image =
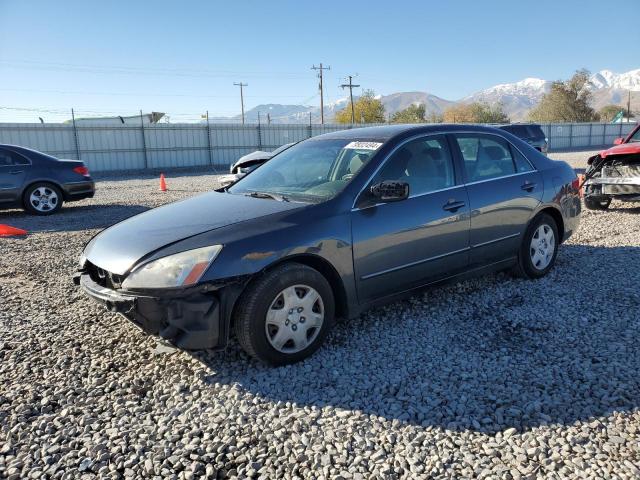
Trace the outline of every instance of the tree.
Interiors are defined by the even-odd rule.
[[[427,115],[426,120],[427,123],[442,123],[443,121],[443,115],[440,113],[434,112],[432,112]]]
[[[385,122],[385,111],[384,107],[379,99],[375,98],[375,93],[371,90],[366,90],[354,103],[355,119],[356,123],[381,123]],[[352,122],[351,107],[351,101],[344,110],[336,112],[334,120],[336,123],[349,124]]]
[[[543,96],[539,104],[529,114],[530,119],[537,122],[590,122],[598,119],[598,115],[590,105],[592,98],[590,87],[590,71],[583,69],[576,72],[571,79],[564,81],[559,80],[552,83],[550,91]]]
[[[499,103],[492,105],[481,102],[475,102],[466,104],[457,104],[445,110],[443,114],[443,120],[447,123],[509,123],[509,118],[505,113],[501,104]]]
[[[426,123],[426,109],[424,104],[417,103],[419,104],[413,104],[403,110],[397,112],[392,116],[391,121],[393,123]]]
[[[626,108],[618,105],[607,105],[601,108],[598,112],[599,120],[603,122],[611,122],[621,110],[622,112],[623,110],[625,118],[629,116]]]

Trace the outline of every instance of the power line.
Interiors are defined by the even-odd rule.
[[[356,88],[361,86],[359,85],[354,85],[352,82],[352,75],[348,75],[349,83],[347,84],[343,84],[342,83],[341,88],[349,88],[350,95],[351,111],[352,124],[356,123],[355,122],[355,115],[353,99],[353,88]]]
[[[248,84],[240,82],[236,84],[234,81],[234,85],[240,87],[241,108],[242,118],[242,124],[246,123],[245,122],[244,106],[243,87],[248,86]]]
[[[321,62],[317,68],[314,64],[311,69],[320,71],[318,75],[320,80],[319,84],[320,98],[320,106],[321,120],[321,124],[324,124],[324,113],[323,90],[323,70],[330,70],[331,66],[324,67]]]
[[[145,75],[157,75],[157,74],[192,77],[197,76],[225,77],[243,75],[243,76],[268,77],[274,77],[279,78],[286,76],[293,78],[306,78],[305,75],[299,72],[278,72],[270,71],[266,72],[252,71],[216,70],[189,67],[169,68],[147,67],[116,66],[112,65],[98,65],[59,63],[49,62],[41,62],[21,60],[0,60],[0,64],[14,68],[21,68],[42,70],[65,71],[74,71],[88,73],[105,73],[122,74]]]
[[[89,91],[75,91],[35,89],[0,88],[0,91],[7,91],[31,93],[46,93],[72,95],[86,95],[109,96],[162,97],[175,97],[198,98],[235,98],[235,95],[204,95],[182,94],[150,93],[126,92],[111,92]],[[296,99],[305,98],[301,101],[304,103],[309,101],[317,96],[317,93],[310,97],[303,97],[300,95],[247,95],[246,98],[292,98]]]

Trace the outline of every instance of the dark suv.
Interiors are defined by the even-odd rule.
[[[544,134],[539,124],[509,124],[507,125],[500,125],[498,128],[505,130],[521,139],[542,153],[546,154],[548,150],[548,141]]]

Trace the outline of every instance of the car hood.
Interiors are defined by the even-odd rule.
[[[601,152],[600,155],[603,159],[610,155],[621,155],[636,154],[640,153],[640,143],[635,142],[631,143],[626,143],[615,146]]]
[[[272,152],[256,151],[239,158],[236,162],[232,164],[230,171],[238,167],[244,166],[246,163],[250,164],[254,162],[265,161],[269,160],[273,156]]]
[[[128,272],[140,259],[157,250],[168,245],[195,235],[237,223],[259,218],[282,211],[303,208],[305,204],[250,197],[225,193],[210,192],[199,196],[153,209],[125,220],[106,229],[93,238],[85,248],[84,255],[93,264],[114,274],[122,275]]]

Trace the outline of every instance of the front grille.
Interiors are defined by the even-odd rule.
[[[106,288],[113,289],[119,289],[124,279],[125,278],[121,275],[114,274],[103,269],[87,261],[85,267],[85,268],[91,279],[99,285]]]
[[[613,195],[640,195],[640,185],[611,184],[606,184],[602,186],[602,190],[604,194]]]
[[[603,168],[602,173],[602,177],[640,177],[640,165],[617,165],[615,166],[607,166]]]
[[[638,179],[640,176],[640,165],[613,165],[611,166],[607,166],[602,169],[602,177],[605,178],[615,179],[620,178],[622,182],[629,182],[624,179]],[[640,194],[640,185],[633,184],[617,183],[607,184],[605,183],[602,188],[603,194],[616,195],[636,195]]]

